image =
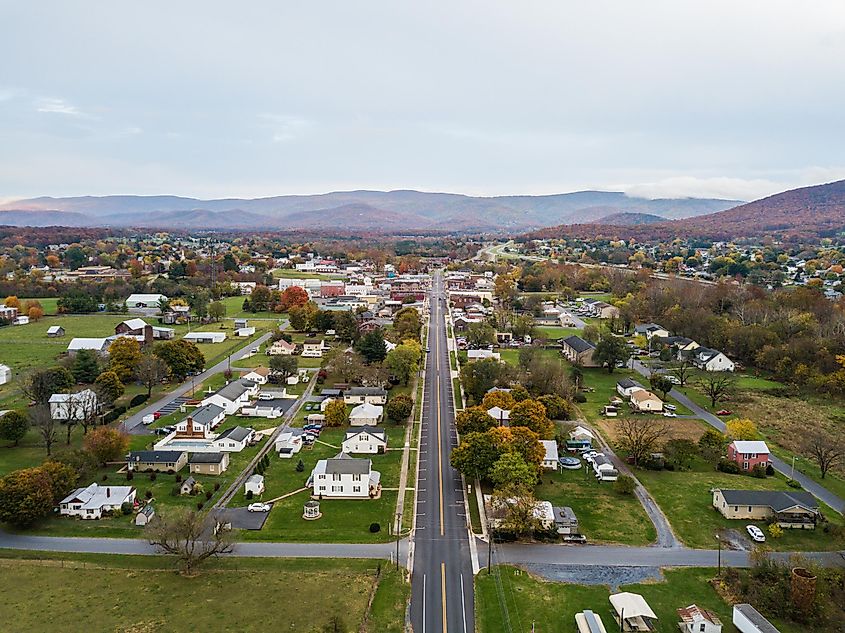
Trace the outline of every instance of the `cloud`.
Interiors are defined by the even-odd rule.
[[[629,196],[652,199],[665,198],[713,198],[747,200],[752,200],[784,190],[784,185],[767,179],[746,179],[726,177],[718,177],[702,178],[691,176],[677,176],[663,179],[653,182],[642,183],[633,185],[624,185],[620,188]]]
[[[57,98],[41,98],[35,102],[36,111],[44,113],[52,113],[73,116],[84,116],[80,110],[63,99]]]
[[[273,142],[278,143],[282,143],[291,141],[301,137],[313,126],[313,122],[300,117],[288,115],[270,114],[265,114],[260,116],[267,124],[270,128],[272,133],[271,137]]]

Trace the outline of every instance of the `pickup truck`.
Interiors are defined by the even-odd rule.
[[[146,425],[152,424],[155,420],[155,416],[154,414],[150,414],[145,416],[142,418],[142,422],[145,426]]]

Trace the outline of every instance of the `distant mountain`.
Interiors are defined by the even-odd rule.
[[[624,213],[619,213],[606,216],[596,221],[595,224],[619,226],[635,226],[665,222],[666,218],[657,215],[642,213],[635,213],[628,212]]]
[[[685,236],[727,240],[731,239],[772,237],[797,240],[832,236],[845,231],[845,180],[791,190],[719,212],[667,222],[650,223],[646,226],[621,224],[618,216],[605,217],[600,223],[580,223],[546,228],[528,235],[535,238],[556,237],[567,235],[586,238],[601,237],[610,238],[669,239]]]
[[[50,224],[59,223],[66,217],[68,225],[165,228],[262,229],[317,228],[390,232],[416,230],[513,233],[562,224],[590,222],[619,213],[647,213],[669,218],[686,218],[728,209],[739,201],[707,199],[652,200],[627,196],[620,192],[587,191],[540,196],[475,197],[458,194],[397,190],[393,191],[350,191],[315,195],[283,196],[253,199],[227,199],[205,200],[173,196],[39,197],[0,205],[0,211],[14,211],[16,215],[5,215],[7,224],[43,226],[48,219]]]

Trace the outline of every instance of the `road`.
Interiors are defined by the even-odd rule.
[[[792,477],[801,484],[804,489],[841,514],[845,514],[845,500],[833,493],[799,471],[792,472],[791,465],[771,454],[770,459],[775,470],[787,477]],[[693,401],[683,392],[676,388],[669,392],[681,405],[692,411],[695,417],[706,422],[721,432],[726,432],[726,426],[725,422]],[[632,360],[631,364],[632,368],[646,378],[650,376],[651,370],[638,360]]]
[[[241,348],[208,369],[181,384],[154,403],[147,406],[123,421],[122,427],[126,432],[136,435],[150,434],[151,430],[142,423],[143,417],[154,413],[177,398],[186,395],[197,385],[216,374],[223,372],[238,360],[248,356],[251,349],[259,346],[270,338],[271,333],[267,333],[246,344]]]
[[[426,368],[422,425],[420,439],[413,563],[412,573],[411,622],[415,633],[471,633],[475,630],[474,615],[473,569],[465,508],[463,478],[449,464],[450,451],[457,443],[452,394],[452,387],[444,318],[445,302],[442,275],[438,270],[434,277],[431,296],[428,344],[431,351]]]

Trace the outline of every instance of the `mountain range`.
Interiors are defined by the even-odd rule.
[[[621,192],[588,191],[538,196],[479,197],[457,194],[398,190],[394,191],[355,191],[310,195],[296,195],[251,199],[225,199],[205,200],[174,196],[133,196],[129,195],[69,197],[41,197],[8,202],[0,206],[0,225],[24,226],[125,227],[176,229],[291,230],[330,229],[395,233],[399,231],[462,232],[522,232],[557,225],[592,222],[621,214],[652,215],[664,219],[678,219],[705,215],[735,207],[741,201],[714,199],[648,199],[628,196]]]

